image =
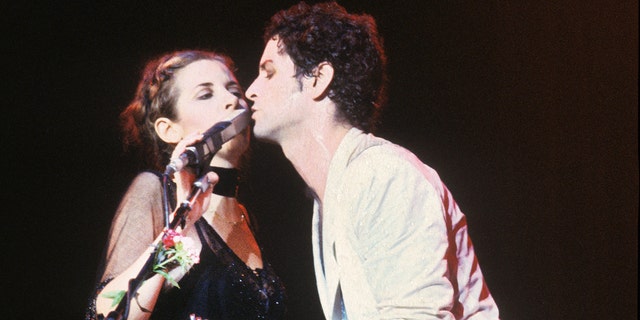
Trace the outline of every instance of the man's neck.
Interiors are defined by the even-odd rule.
[[[317,200],[322,202],[330,165],[332,159],[340,143],[351,127],[335,124],[329,125],[318,125],[302,132],[297,138],[282,142],[281,145],[284,154],[314,193]]]

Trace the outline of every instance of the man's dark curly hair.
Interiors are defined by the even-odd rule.
[[[303,2],[276,13],[267,24],[264,35],[265,44],[277,35],[284,46],[284,50],[294,62],[298,79],[303,76],[312,77],[314,68],[324,61],[330,63],[334,69],[334,78],[328,89],[328,97],[335,102],[339,110],[340,121],[345,121],[366,132],[373,132],[377,124],[381,109],[386,101],[386,58],[383,47],[383,39],[378,33],[376,22],[373,17],[367,14],[350,14],[341,6],[335,2],[319,3],[311,6]]]

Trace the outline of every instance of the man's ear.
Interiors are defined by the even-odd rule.
[[[155,130],[159,137],[161,139],[166,142],[175,144],[179,142],[182,138],[182,130],[180,126],[176,123],[169,119],[165,117],[160,117],[155,121],[154,126]]]
[[[321,62],[313,71],[312,86],[313,98],[317,100],[322,99],[324,95],[326,95],[329,86],[332,81],[334,74],[334,70],[332,65],[328,62]]]

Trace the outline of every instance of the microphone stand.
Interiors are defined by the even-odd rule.
[[[139,288],[141,287],[142,283],[153,275],[153,267],[157,251],[162,242],[162,238],[152,246],[155,248],[136,277],[129,280],[128,289],[125,296],[114,310],[109,313],[105,320],[125,320],[128,318],[131,299],[135,297]],[[197,196],[201,193],[205,192],[208,188],[209,182],[205,174],[193,183],[189,195],[174,212],[174,218],[168,226],[169,229],[174,229],[179,225],[183,228],[186,220],[186,214],[191,210]],[[167,180],[164,176],[163,182]]]

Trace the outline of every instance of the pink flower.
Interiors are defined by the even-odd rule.
[[[176,231],[172,229],[168,229],[170,230],[165,230],[165,234],[163,237],[162,241],[165,248],[166,250],[175,246],[175,241],[176,243],[178,239],[173,239],[176,237],[180,237],[180,234]]]
[[[181,237],[180,241],[183,245],[183,249],[187,252],[192,264],[196,264],[199,263],[199,253],[196,248],[194,242],[191,238]]]

